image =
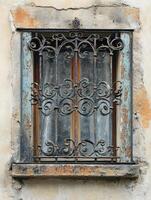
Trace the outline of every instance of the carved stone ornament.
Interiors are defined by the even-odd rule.
[[[80,21],[76,16],[75,18],[72,22],[72,25],[74,29],[79,29],[81,24],[80,25]]]

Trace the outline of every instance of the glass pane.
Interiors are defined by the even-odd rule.
[[[96,141],[98,141],[101,139],[102,139],[106,142],[107,146],[112,145],[112,112],[111,112],[107,115],[101,115],[99,111],[100,110],[97,110],[96,115]],[[109,53],[110,52],[99,52],[97,59],[96,65],[97,77],[97,84],[99,84],[101,82],[105,82],[110,86],[112,86],[112,71],[111,66],[113,65],[109,62],[111,62],[111,57]],[[112,106],[112,102],[110,98],[108,98],[111,103],[111,107]],[[104,102],[106,102],[105,100]]]

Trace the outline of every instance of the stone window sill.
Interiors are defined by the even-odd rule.
[[[26,164],[18,163],[12,165],[12,176],[16,178],[21,178],[42,177],[60,177],[58,178],[73,177],[81,178],[88,177],[98,177],[117,178],[137,178],[139,174],[139,170],[140,166],[137,164],[94,164],[96,165],[90,164],[40,164]]]

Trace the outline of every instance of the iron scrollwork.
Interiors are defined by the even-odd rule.
[[[100,114],[104,115],[108,115],[111,112],[112,108],[112,102],[119,104],[121,100],[122,90],[121,82],[117,82],[114,84],[118,85],[114,91],[112,86],[111,88],[105,81],[103,81],[97,84],[92,83],[88,79],[84,78],[78,84],[74,84],[71,80],[67,79],[64,80],[64,83],[57,86],[55,86],[49,83],[45,83],[42,89],[37,83],[33,83],[32,86],[32,95],[31,93],[32,98],[31,99],[32,105],[38,105],[41,110],[42,113],[46,116],[50,115],[54,109],[58,110],[58,112],[62,115],[66,115],[70,114],[74,111],[76,111],[80,114],[84,116],[88,116],[92,115],[95,111],[99,110]]]
[[[45,146],[44,148],[40,148],[41,153],[46,156],[50,157],[53,156],[72,157],[86,157],[84,158],[88,157],[91,158],[100,157],[108,155],[109,156],[113,156],[113,151],[118,150],[118,148],[115,148],[106,144],[105,140],[100,140],[96,143],[86,139],[87,140],[82,140],[81,142],[77,143],[73,140],[69,138],[65,138],[67,139],[64,139],[64,143],[59,145],[60,144],[56,144],[50,140],[49,140],[45,142]]]
[[[119,105],[121,98],[121,94],[122,90],[121,86],[121,82],[116,82],[115,87],[109,86],[107,82],[103,81],[97,84],[92,83],[86,78],[84,78],[75,84],[71,79],[65,79],[63,83],[59,85],[54,85],[51,83],[44,83],[42,87],[36,83],[32,83],[32,96],[31,101],[33,105],[38,104],[43,114],[47,116],[50,115],[53,110],[56,109],[63,115],[70,114],[74,111],[78,111],[81,115],[88,116],[94,113],[95,110],[99,110],[102,115],[106,115],[110,113],[112,109],[112,101]],[[88,57],[90,51],[94,53],[94,57],[98,55],[100,51],[104,53],[107,52],[112,56],[114,51],[122,50],[124,45],[122,41],[117,33],[112,33],[104,36],[100,33],[93,33],[84,35],[84,33],[79,31],[75,31],[64,34],[65,33],[50,33],[48,38],[40,33],[36,33],[28,44],[30,50],[34,52],[38,52],[40,56],[43,55],[43,52],[47,53],[47,57],[50,59],[57,59],[60,52],[64,49],[64,57],[69,61],[74,55],[76,51],[81,59]]]
[[[89,48],[93,52],[94,56],[97,56],[100,51],[104,52],[105,51],[109,52],[112,56],[114,51],[118,51],[122,50],[124,46],[123,42],[120,38],[117,33],[112,33],[106,36],[104,36],[100,33],[93,33],[86,36],[81,32],[75,32],[70,32],[67,34],[60,33],[48,34],[50,35],[47,39],[42,33],[34,35],[28,44],[29,49],[34,52],[38,52],[42,55],[43,52],[47,52],[49,58],[53,59],[57,57],[64,47],[65,50],[64,55],[67,59],[71,59],[74,55],[74,52],[77,51],[79,55],[80,58],[84,58],[88,56],[89,54]],[[52,45],[53,43],[57,43],[57,45]]]

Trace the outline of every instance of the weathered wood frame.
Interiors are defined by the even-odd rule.
[[[116,120],[118,121],[119,125],[117,132],[118,144],[117,146],[120,147],[120,156],[122,162],[132,162],[132,86],[132,31],[126,32],[121,32],[121,37],[124,44],[124,48],[120,53],[119,62],[120,66],[119,67],[120,74],[117,75],[121,77],[123,90],[122,93],[122,103],[120,107],[119,115]],[[20,150],[20,160],[26,162],[33,161],[33,151],[32,149],[34,144],[33,137],[34,133],[33,132],[33,113],[30,100],[31,98],[31,84],[33,81],[33,55],[28,47],[28,43],[31,38],[31,32],[21,32],[21,43],[21,127]]]

